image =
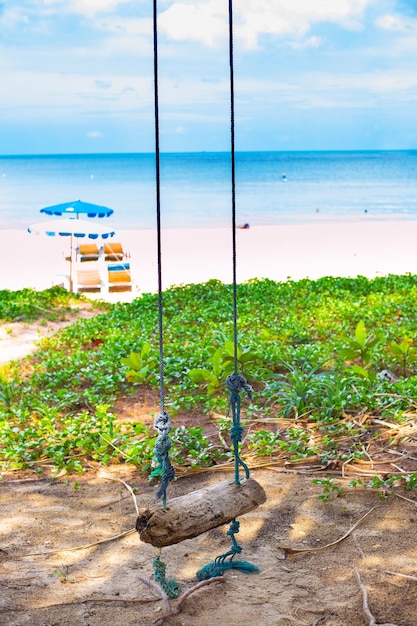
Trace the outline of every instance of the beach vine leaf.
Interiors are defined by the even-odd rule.
[[[360,320],[356,326],[353,337],[344,337],[345,345],[340,351],[340,356],[347,361],[359,361],[359,363],[363,365],[369,363],[373,355],[374,350],[381,343],[381,337],[377,334],[369,334],[366,328],[364,321]]]
[[[224,345],[214,350],[209,360],[212,369],[204,368],[194,368],[188,371],[188,375],[193,382],[205,386],[209,395],[219,392],[228,375],[233,374],[234,366],[234,344],[230,341],[226,341]],[[237,353],[237,359],[240,369],[245,376],[249,376],[248,368],[257,361],[258,357],[254,351],[244,351],[238,346]]]
[[[392,356],[400,362],[403,377],[406,376],[407,370],[407,366],[411,363],[417,361],[417,348],[413,344],[413,339],[406,338],[400,343],[390,343],[389,348]]]
[[[142,347],[140,352],[131,352],[129,356],[121,359],[121,363],[128,368],[126,375],[127,379],[134,383],[148,383],[153,381],[155,377],[155,370],[157,362],[156,355],[152,353],[151,346],[149,343],[145,343]]]
[[[377,376],[375,371],[370,369],[365,368],[357,364],[354,364],[348,368],[348,370],[361,377],[372,382],[376,380]]]

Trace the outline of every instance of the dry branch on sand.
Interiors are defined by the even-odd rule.
[[[397,626],[392,623],[377,623],[372,613],[369,608],[368,599],[368,595],[367,591],[362,582],[361,577],[358,570],[355,568],[355,572],[358,583],[363,595],[363,608],[366,615],[369,620],[369,626]]]
[[[157,592],[162,599],[165,609],[165,614],[159,616],[156,621],[152,622],[152,626],[158,626],[164,623],[165,620],[180,613],[186,600],[190,597],[190,595],[202,588],[207,586],[213,583],[226,581],[223,577],[214,577],[210,579],[199,582],[184,592],[178,599],[175,607],[172,607],[167,595],[161,586],[148,578],[140,576],[139,579],[148,586]]]

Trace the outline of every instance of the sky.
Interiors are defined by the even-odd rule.
[[[235,150],[370,150],[417,149],[417,2],[413,0],[233,0],[234,30]],[[42,154],[148,152],[154,151],[153,24],[153,0],[0,0],[0,154]],[[221,151],[230,150],[230,114],[228,0],[158,0],[158,31],[160,148],[162,152]]]

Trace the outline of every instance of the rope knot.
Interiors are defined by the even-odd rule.
[[[172,481],[175,477],[175,470],[174,468],[170,463],[166,468],[163,475],[163,479],[167,482],[168,482]]]
[[[175,579],[166,579],[166,564],[160,560],[159,555],[153,559],[154,578],[156,582],[160,584],[170,599],[178,597],[179,593],[179,585]]]
[[[158,431],[159,435],[166,436],[168,435],[171,429],[171,423],[169,415],[166,411],[162,411],[154,418],[154,428]]]
[[[230,432],[231,438],[233,442],[240,442],[242,439],[243,431],[243,427],[239,424],[240,425],[234,424],[236,425],[233,425]]]
[[[162,457],[170,450],[171,446],[171,442],[169,438],[165,435],[159,435],[156,440],[155,442],[154,449],[155,455],[156,455],[158,459],[162,460]]]
[[[226,380],[226,386],[229,391],[233,394],[238,394],[242,388],[247,394],[248,399],[251,399],[253,390],[251,386],[247,382],[244,376],[238,372],[234,372],[234,373],[228,376]]]
[[[239,533],[240,526],[240,522],[237,520],[232,520],[232,521],[228,530],[226,533],[228,536],[233,535]]]
[[[166,492],[168,484],[175,476],[175,470],[171,463],[169,456],[169,451],[171,447],[171,442],[169,438],[169,433],[171,429],[171,422],[168,413],[163,410],[155,417],[154,424],[154,428],[158,431],[158,436],[155,442],[154,451],[155,454],[154,459],[156,466],[152,472],[150,477],[162,476],[161,484],[156,494],[156,499],[162,499],[163,508],[166,509]]]

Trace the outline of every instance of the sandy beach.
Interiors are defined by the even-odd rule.
[[[415,242],[417,231],[417,221],[364,221],[358,222],[305,224],[301,225],[253,226],[247,230],[237,230],[237,281],[243,282],[253,278],[267,278],[278,280],[309,278],[314,279],[324,276],[363,276],[371,277],[390,274],[417,273],[417,255]],[[163,288],[181,284],[199,283],[214,278],[229,284],[232,280],[232,234],[229,228],[209,229],[167,229],[162,232]],[[0,230],[0,289],[18,289],[29,287],[41,290],[56,284],[68,284],[69,264],[65,259],[69,252],[69,240],[65,238],[51,238],[29,234],[23,230]],[[150,230],[128,231],[120,230],[112,241],[120,241],[129,255],[134,287],[132,293],[100,294],[105,299],[124,300],[157,290],[157,268],[156,233]]]

